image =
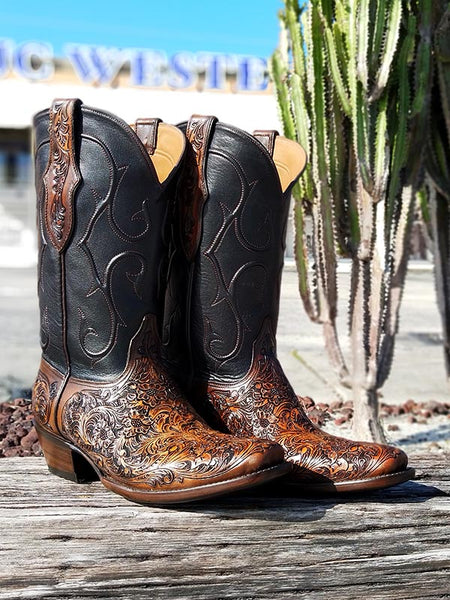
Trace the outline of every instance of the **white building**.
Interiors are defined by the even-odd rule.
[[[11,41],[0,39],[0,266],[26,266],[36,263],[35,204],[30,146],[32,117],[37,112],[50,105],[53,99],[78,97],[86,104],[110,111],[131,123],[142,117],[159,117],[170,124],[185,120],[192,114],[213,114],[221,120],[251,132],[255,129],[280,129],[277,106],[268,81],[266,60],[256,57],[182,52],[170,57],[161,52],[143,49],[100,48],[91,46],[71,45],[66,48],[64,57],[55,57],[50,46],[43,42],[29,42],[18,45]]]

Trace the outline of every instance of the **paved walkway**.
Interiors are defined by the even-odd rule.
[[[403,402],[409,399],[442,401],[448,398],[441,341],[441,328],[435,296],[433,277],[431,270],[411,270],[408,276],[401,313],[400,331],[397,337],[394,365],[389,379],[382,392],[386,401]],[[34,269],[0,269],[0,400],[8,397],[10,388],[31,387],[38,365],[40,353],[38,337],[38,312],[36,294],[36,274]],[[321,326],[310,322],[303,310],[297,290],[297,275],[291,268],[284,272],[278,336],[279,356],[291,381],[298,392],[312,397],[317,401],[328,401],[336,396],[333,390],[337,383],[324,350]],[[341,290],[339,322],[343,340],[347,341],[346,332],[346,313],[349,278],[348,273],[340,273]],[[348,345],[343,344],[344,351]]]

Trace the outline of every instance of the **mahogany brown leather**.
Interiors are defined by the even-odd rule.
[[[168,288],[180,289],[178,303],[166,299],[165,346],[169,363],[176,364],[181,339],[187,343],[193,358],[192,373],[184,377],[183,384],[189,388],[189,398],[203,416],[218,429],[238,435],[253,435],[282,444],[287,459],[294,467],[289,481],[331,491],[339,489],[361,489],[387,486],[410,478],[414,472],[406,470],[407,458],[404,452],[391,446],[352,441],[325,433],[311,423],[277,360],[275,335],[277,324],[286,228],[292,183],[283,194],[272,154],[276,137],[275,132],[258,132],[257,136],[263,143],[240,130],[216,121],[209,137],[208,151],[203,158],[208,195],[203,206],[199,246],[189,265],[190,277],[184,276],[177,262],[181,253],[174,250]],[[189,131],[190,123],[178,125],[182,131]],[[185,214],[182,206],[176,213],[178,220]]]
[[[32,401],[35,421],[49,466],[54,472],[77,480],[74,474],[65,472],[70,464],[79,469],[80,459],[93,469],[107,487],[133,500],[160,503],[190,500],[240,489],[286,473],[281,446],[251,437],[240,438],[212,430],[186,400],[162,364],[159,340],[162,316],[162,297],[167,248],[166,218],[181,160],[161,185],[145,147],[129,126],[111,114],[84,106],[78,100],[56,101],[50,109],[35,116],[36,178],[40,238],[39,285],[42,337],[42,362],[34,385]],[[157,120],[136,125],[151,151],[156,141]],[[52,215],[71,215],[71,227],[59,216],[56,222]],[[59,227],[63,233],[60,245],[53,243]],[[49,202],[56,203],[57,209],[48,209]]]
[[[136,120],[135,127],[136,133],[146,149],[149,155],[153,155],[155,151],[157,142],[157,136],[158,126],[162,119],[154,118],[142,118]]]

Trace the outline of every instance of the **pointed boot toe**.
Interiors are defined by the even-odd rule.
[[[388,445],[364,442],[357,442],[325,433],[311,425],[315,429],[308,433],[304,431],[301,435],[303,442],[296,436],[292,437],[287,444],[288,459],[293,465],[293,472],[285,479],[286,483],[301,486],[306,493],[333,493],[360,492],[386,488],[412,479],[415,473],[413,468],[408,468],[408,456],[398,448]]]

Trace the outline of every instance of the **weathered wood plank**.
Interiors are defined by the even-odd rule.
[[[419,467],[419,480],[366,496],[318,499],[298,496],[276,484],[263,490],[203,503],[168,509],[135,505],[109,492],[99,484],[80,486],[49,475],[41,458],[1,459],[0,464],[2,487],[0,494],[0,600],[116,598],[137,600],[147,598],[203,600],[210,599],[268,600],[336,598],[385,600],[450,598],[450,501],[449,455],[413,456],[411,462]]]

